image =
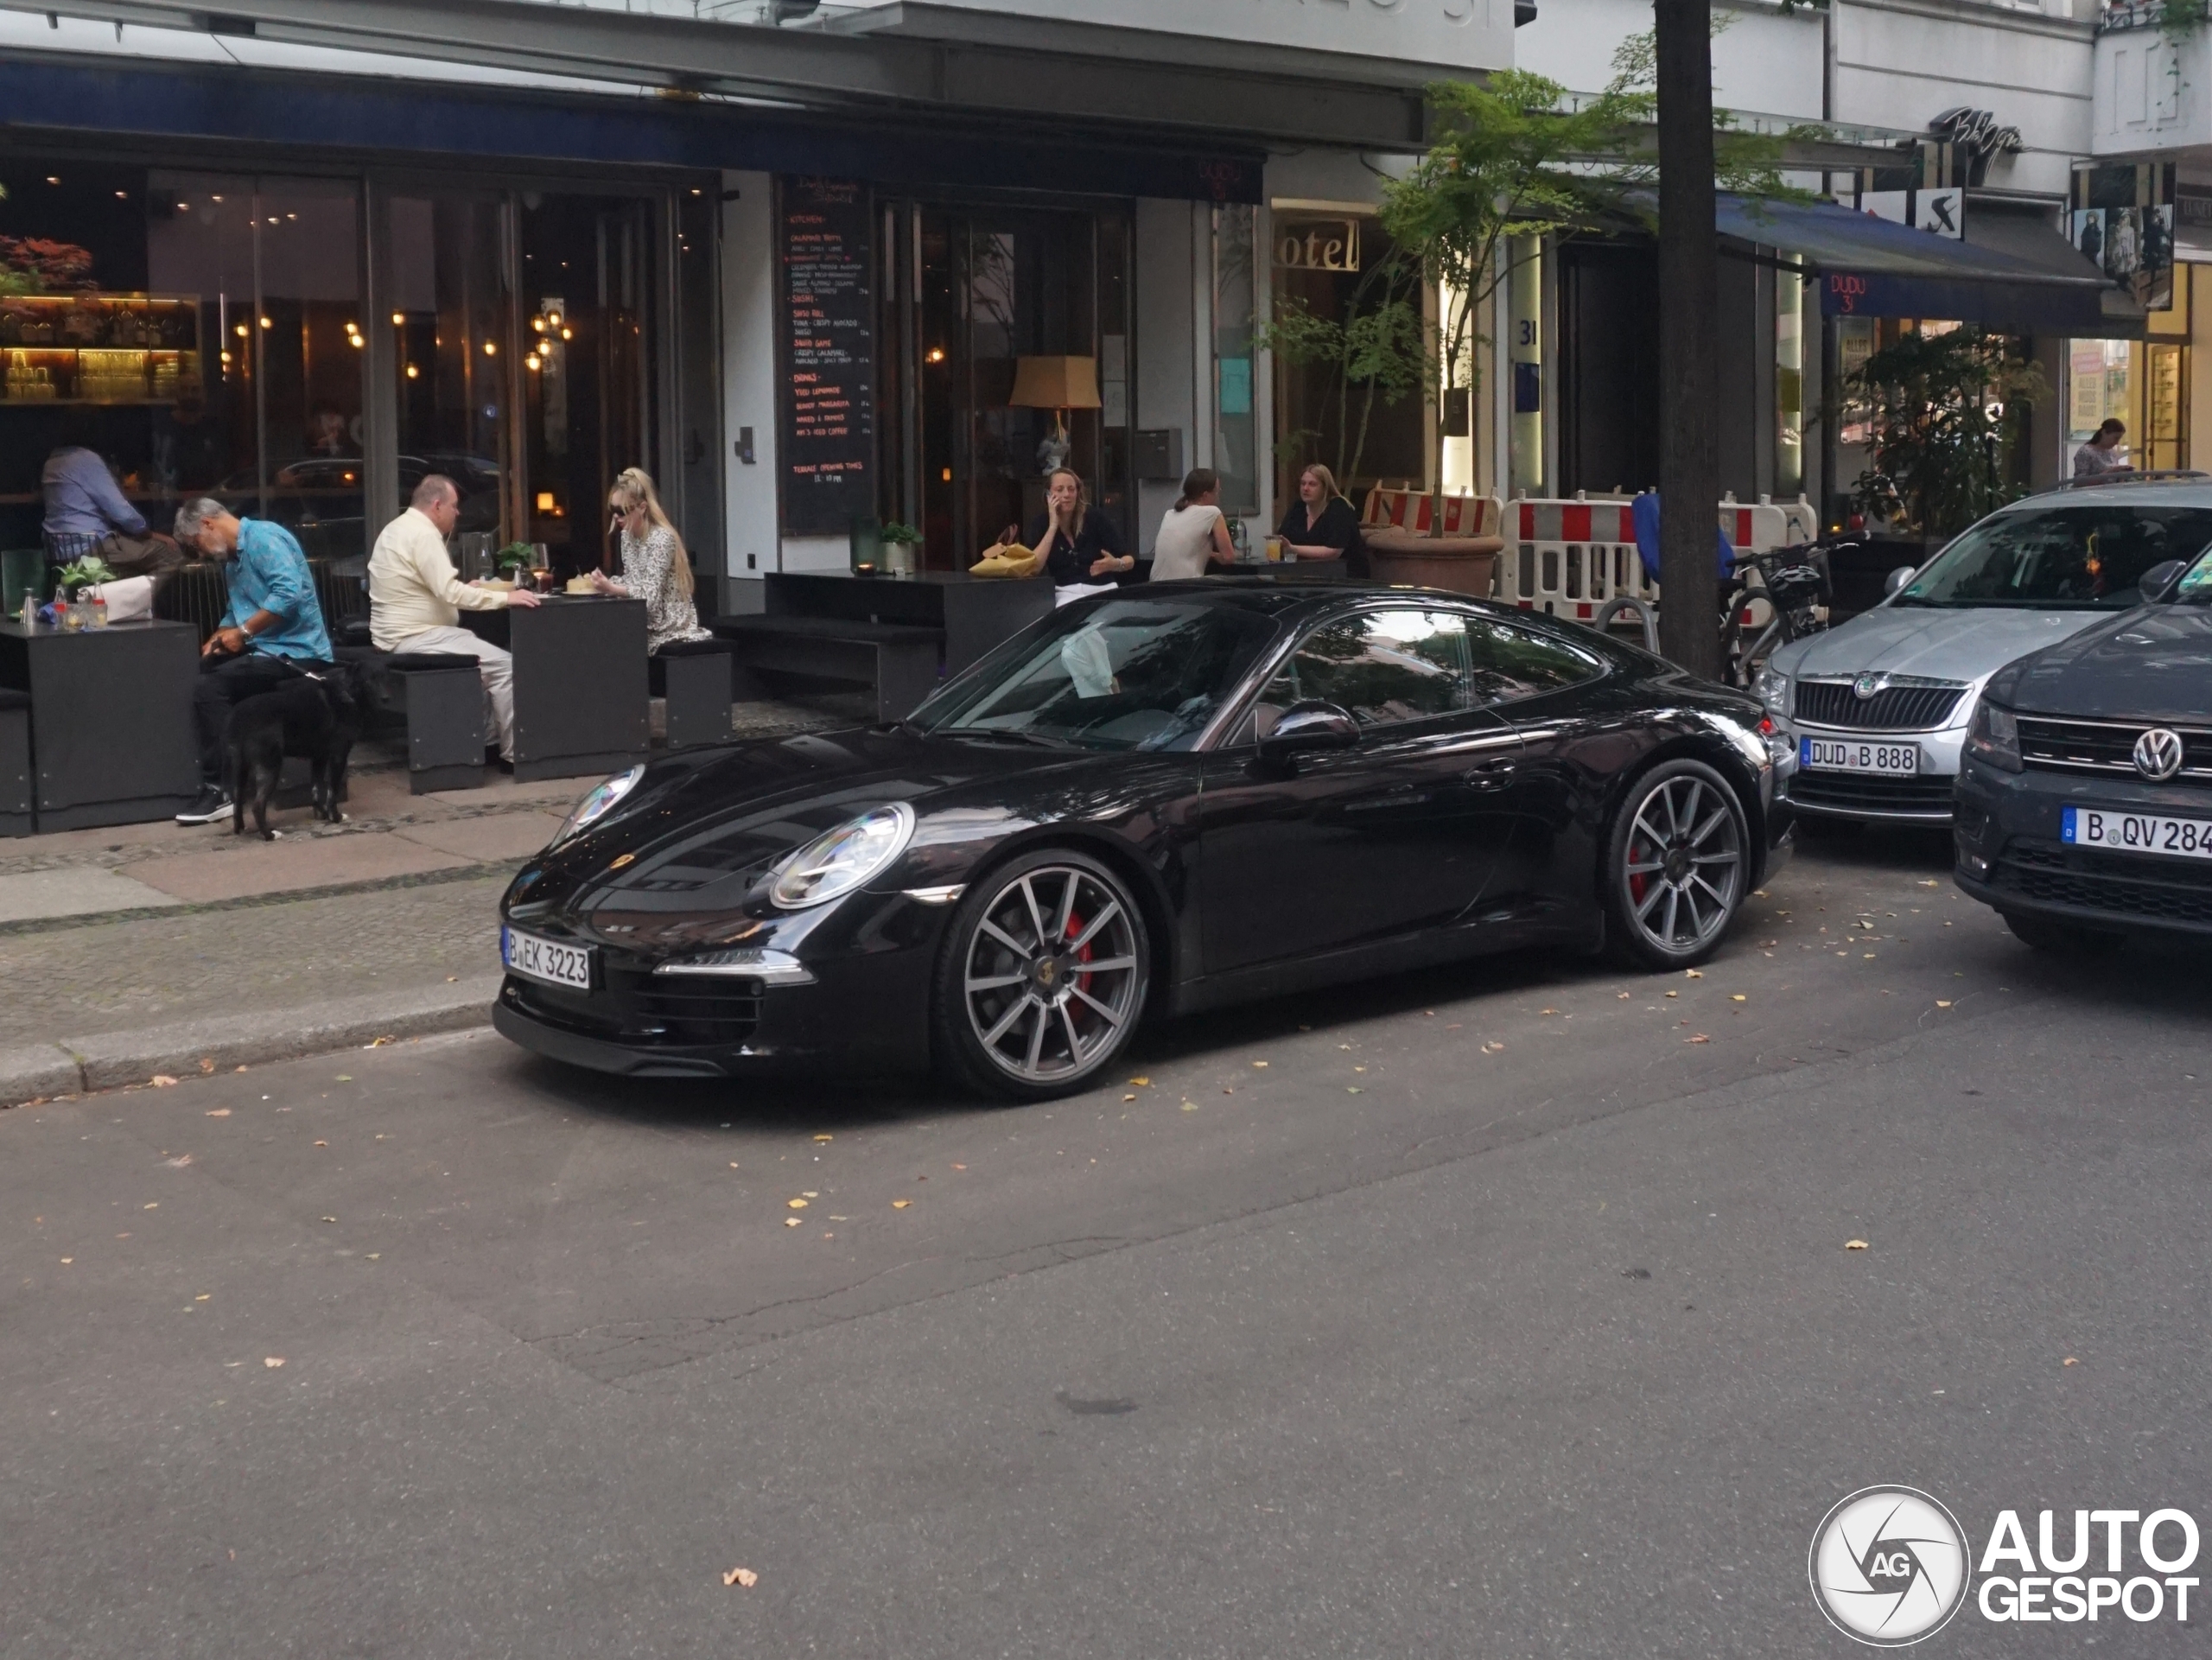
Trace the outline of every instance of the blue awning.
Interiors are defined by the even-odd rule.
[[[2143,312],[2052,227],[2042,208],[1978,200],[1968,203],[1961,242],[1832,204],[1764,201],[1723,194],[1717,203],[1717,229],[1725,236],[1799,255],[1818,274],[1823,315],[1936,318],[1974,322],[2008,332],[2065,334],[2091,337],[2138,335],[2143,331]]]

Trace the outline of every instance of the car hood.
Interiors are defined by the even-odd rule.
[[[562,906],[588,908],[613,900],[636,908],[734,908],[784,855],[816,836],[874,808],[900,801],[913,808],[918,824],[909,850],[893,869],[914,884],[957,880],[972,858],[972,843],[1020,828],[1043,814],[1081,813],[1125,777],[1131,757],[1115,752],[1057,751],[1016,744],[924,737],[895,728],[866,728],[731,746],[654,762],[615,816],[531,862],[508,892],[514,915]]]
[[[2015,658],[2063,639],[2106,619],[2110,614],[2090,610],[1966,609],[1883,606],[1853,618],[1839,627],[1783,647],[1773,654],[1773,666],[1789,676],[1847,677],[1869,671],[1969,684],[1978,682]]]
[[[2093,718],[2137,718],[2158,721],[2202,722],[2212,706],[2212,608],[2196,605],[2148,605],[2112,618],[2007,667],[1989,686],[1992,698],[2025,712]]]

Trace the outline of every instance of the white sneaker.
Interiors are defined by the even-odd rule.
[[[217,785],[203,785],[196,798],[189,808],[175,816],[175,822],[187,825],[202,825],[219,822],[232,816],[235,805],[226,791]]]

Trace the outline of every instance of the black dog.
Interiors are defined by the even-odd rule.
[[[313,762],[312,804],[318,818],[338,824],[350,754],[363,723],[366,689],[360,665],[346,663],[302,670],[298,677],[274,690],[243,700],[231,711],[226,728],[226,767],[233,805],[233,834],[243,835],[249,804],[262,840],[274,840],[266,818],[287,757],[302,757]]]

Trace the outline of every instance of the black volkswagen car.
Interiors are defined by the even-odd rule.
[[[2012,932],[2031,947],[2075,953],[2118,946],[2131,932],[2212,936],[2212,550],[2189,566],[2171,562],[2145,575],[2141,590],[2155,601],[2005,666],[1988,684],[1968,727],[1954,821],[1959,887],[2001,913]]]
[[[677,754],[598,785],[505,895],[499,1030],[531,1050],[590,1067],[639,1075],[723,1075],[758,1066],[871,1072],[936,1066],[971,1088],[1033,1099],[1073,1090],[1111,1064],[1141,1019],[1539,943],[1604,944],[1651,969],[1680,968],[1709,955],[1786,843],[1787,815],[1773,803],[1774,739],[1757,703],[1587,630],[1444,593],[1203,582],[1150,584],[1070,604],[968,668],[901,723]]]

